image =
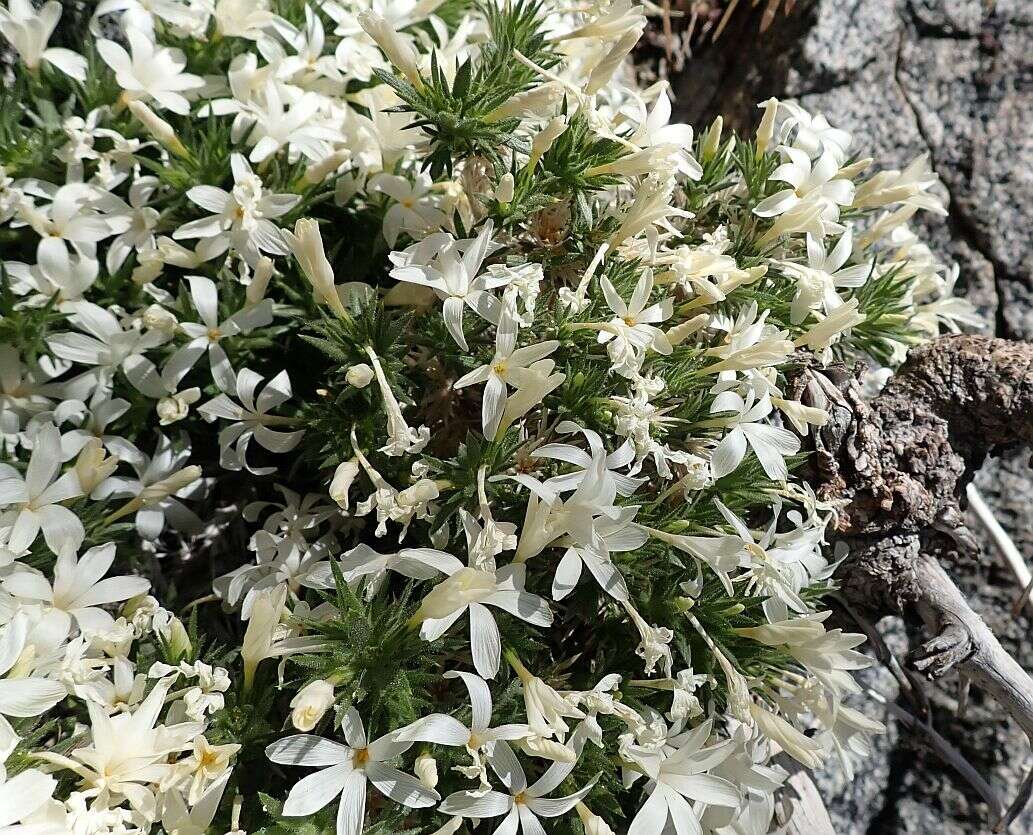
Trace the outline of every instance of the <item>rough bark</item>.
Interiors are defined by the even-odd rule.
[[[851,549],[838,574],[846,600],[876,617],[893,612],[921,620],[929,639],[910,654],[911,664],[933,680],[953,669],[1000,702],[1033,742],[1033,679],[1002,647],[992,632],[971,608],[939,560],[980,559],[979,546],[963,522],[964,489],[988,455],[1008,446],[1033,442],[1033,344],[976,336],[947,336],[912,352],[906,364],[877,397],[866,401],[856,376],[844,367],[804,370],[794,382],[803,400],[828,408],[832,419],[811,441],[815,452],[811,477],[821,498],[841,504],[836,534]],[[1019,811],[1031,786],[1028,779],[1005,821]]]

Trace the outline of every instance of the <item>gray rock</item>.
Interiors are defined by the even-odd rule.
[[[1022,0],[815,0],[776,22],[767,35],[756,37],[757,15],[744,15],[726,31],[727,42],[703,47],[673,84],[684,116],[704,125],[719,113],[736,128],[751,130],[759,115],[749,104],[773,95],[796,98],[855,135],[854,149],[885,167],[902,167],[919,154],[927,152],[950,200],[950,218],[923,217],[917,226],[936,254],[961,266],[959,286],[1000,336],[1033,339],[1033,2]],[[923,740],[888,720],[889,733],[877,743],[874,756],[849,783],[833,765],[814,775],[840,835],[976,835],[989,832],[990,818],[986,805]],[[974,691],[966,717],[956,717],[956,682],[948,680],[928,687],[933,703],[932,725],[957,747],[1008,803],[1026,772],[1033,764],[1026,738],[994,703]],[[975,520],[969,520],[985,551],[979,562],[948,567],[973,604],[1023,666],[1033,670],[1029,617],[1009,614],[1017,589],[1014,579]],[[1033,480],[1027,451],[1007,453],[986,465],[976,482],[999,520],[1028,559],[1033,560]],[[865,684],[892,701],[899,694],[891,676],[869,672]],[[908,640],[899,622],[882,627],[904,655]],[[1012,831],[1033,833],[1033,809],[1027,809]]]

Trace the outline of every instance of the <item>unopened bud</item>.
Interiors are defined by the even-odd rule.
[[[701,154],[704,161],[707,161],[716,156],[720,145],[723,123],[722,117],[718,116],[714,121],[703,138],[701,149]]]
[[[143,489],[139,496],[145,505],[150,505],[178,492],[199,479],[202,473],[201,466],[191,465]]]
[[[436,761],[430,753],[424,751],[419,754],[416,759],[414,771],[421,784],[427,788],[433,790],[436,786],[438,782],[438,774]]]
[[[531,153],[527,165],[532,168],[536,165],[539,159],[549,150],[556,140],[568,128],[566,117],[561,115],[555,117],[540,131],[533,137]]]
[[[80,451],[74,467],[83,494],[89,495],[106,479],[115,471],[119,462],[118,456],[108,456],[100,438],[91,438]]]
[[[673,327],[667,332],[667,336],[672,346],[677,346],[689,336],[704,328],[708,323],[710,319],[709,314],[703,313]]]
[[[418,70],[418,56],[410,42],[399,34],[387,20],[371,11],[366,11],[358,14],[358,23],[362,28],[377,44],[392,64],[418,89],[424,85]]]
[[[349,506],[348,494],[351,486],[359,472],[359,464],[355,457],[338,465],[329,488],[329,495],[341,508],[347,510]]]
[[[346,373],[345,378],[347,383],[352,386],[359,389],[366,388],[374,378],[374,371],[368,364],[360,363],[350,367]]]
[[[189,413],[189,407],[200,399],[201,393],[199,387],[194,387],[161,399],[156,406],[156,411],[159,417],[159,422],[161,426],[169,425],[185,418]]]
[[[770,98],[758,106],[764,107],[764,113],[756,135],[756,147],[758,156],[765,153],[774,135],[774,125],[779,101],[775,98]]]
[[[579,817],[583,823],[586,835],[614,835],[614,832],[602,818],[594,814],[583,802],[578,802],[575,808]]]
[[[264,298],[270,281],[275,272],[274,262],[266,256],[262,256],[256,266],[251,281],[246,288],[245,295],[248,306],[259,304]]]
[[[309,683],[297,693],[290,703],[293,710],[291,716],[292,723],[297,730],[304,732],[310,732],[334,703],[334,689],[332,684],[327,681],[318,679]]]
[[[303,180],[306,184],[313,185],[321,183],[330,175],[337,171],[337,169],[351,158],[351,149],[342,149],[333,153],[323,160],[312,164],[306,169]]]
[[[177,617],[172,616],[167,626],[163,631],[163,637],[166,643],[169,659],[177,661],[190,655],[192,647],[185,625]]]
[[[515,184],[513,175],[507,172],[500,180],[495,192],[495,197],[498,202],[503,204],[510,203],[513,199],[515,191]]]
[[[178,325],[178,321],[175,315],[158,304],[152,304],[143,311],[142,318],[144,325],[150,329],[156,330],[170,336],[172,335]]]
[[[173,153],[184,158],[189,157],[189,152],[177,136],[172,126],[158,116],[144,102],[137,100],[129,100],[128,109],[150,135]]]

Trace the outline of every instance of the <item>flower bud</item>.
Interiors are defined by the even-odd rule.
[[[139,497],[145,505],[155,504],[163,499],[180,491],[199,479],[202,473],[201,466],[191,465],[143,489]]]
[[[358,23],[362,28],[377,44],[389,60],[417,89],[424,85],[418,69],[418,56],[410,42],[397,33],[388,21],[371,11],[366,11],[358,14]]]
[[[576,806],[576,811],[584,826],[585,831],[585,835],[614,835],[613,831],[603,819],[593,813],[583,802],[578,802]]]
[[[764,113],[756,135],[756,147],[758,155],[763,155],[766,151],[774,135],[774,125],[779,101],[775,98],[770,98],[758,106],[765,108]]]
[[[414,771],[421,783],[427,788],[433,790],[436,786],[438,782],[438,774],[436,761],[430,753],[424,751],[419,754],[416,759]]]
[[[190,655],[192,645],[187,631],[181,620],[172,615],[167,625],[162,631],[162,638],[166,641],[168,657],[177,661]]]
[[[347,383],[352,386],[359,389],[365,388],[374,379],[374,371],[368,364],[360,363],[350,367],[346,373],[345,378]]]
[[[264,298],[270,281],[275,272],[275,267],[272,260],[266,256],[262,256],[256,266],[251,281],[246,288],[245,295],[248,305],[252,306],[261,302]]]
[[[495,199],[500,203],[508,203],[513,200],[515,188],[514,178],[511,173],[506,173],[500,180],[495,192]]]
[[[323,160],[312,164],[306,170],[303,178],[305,183],[311,185],[322,183],[342,165],[350,159],[352,154],[351,150],[346,148],[334,152]]]
[[[144,102],[137,100],[130,100],[127,105],[129,110],[151,136],[177,156],[184,157],[189,157],[189,152],[177,136],[174,129],[170,124],[159,117]]]
[[[175,315],[158,304],[151,304],[143,311],[142,320],[144,325],[148,328],[162,332],[169,336],[173,334],[178,325],[178,321]]]
[[[316,301],[328,305],[343,319],[350,318],[337,292],[332,268],[326,256],[318,224],[315,220],[304,218],[297,221],[294,232],[283,230],[283,236],[307,279],[311,283]]]
[[[119,460],[117,456],[108,456],[100,438],[91,438],[82,448],[77,458],[74,469],[82,491],[86,495],[91,494],[96,487],[113,473],[117,467]]]
[[[164,426],[177,422],[186,417],[189,412],[189,407],[200,399],[201,393],[199,388],[194,387],[161,399],[156,406],[156,411],[159,417],[159,423]]]
[[[327,681],[318,679],[309,683],[297,693],[290,703],[292,709],[291,720],[294,727],[298,730],[306,733],[312,730],[335,701],[333,685]]]
[[[723,119],[719,115],[714,121],[703,138],[701,149],[701,156],[705,162],[715,157],[719,149],[723,125]]]
[[[551,147],[555,141],[568,128],[566,117],[561,115],[555,117],[540,131],[533,137],[531,151],[527,165],[532,168]]]
[[[359,472],[359,464],[355,457],[338,465],[329,488],[329,495],[341,508],[347,510],[349,506],[348,494],[351,486]]]

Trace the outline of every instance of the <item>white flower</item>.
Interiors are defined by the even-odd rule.
[[[628,613],[640,635],[640,642],[636,649],[636,654],[643,658],[645,662],[645,672],[650,675],[655,668],[657,663],[662,663],[665,676],[670,677],[673,669],[673,658],[670,645],[674,637],[674,631],[668,628],[652,626],[642,617],[630,602],[624,600],[623,605]]]
[[[806,198],[820,201],[828,212],[827,219],[834,220],[838,218],[838,206],[849,206],[854,198],[854,185],[850,180],[838,177],[839,163],[833,153],[825,152],[813,163],[806,152],[782,145],[779,149],[786,161],[771,174],[769,179],[786,182],[790,187],[779,191],[762,200],[754,209],[754,214],[764,218],[780,215],[796,207]]]
[[[371,346],[366,346],[366,352],[370,359],[380,389],[387,418],[388,443],[380,451],[390,456],[398,456],[418,452],[424,448],[430,439],[430,429],[424,426],[415,431],[408,425],[402,413],[402,409],[386,376],[379,358]]]
[[[0,527],[10,526],[5,547],[16,554],[21,554],[33,544],[41,530],[48,547],[55,553],[60,553],[64,547],[78,548],[85,536],[83,524],[73,512],[62,504],[83,494],[76,473],[72,470],[61,475],[61,436],[54,424],[45,424],[36,433],[32,455],[23,476],[9,464],[0,463],[0,509]]]
[[[147,540],[157,539],[168,520],[176,529],[186,533],[198,532],[202,527],[201,519],[179,500],[198,497],[204,485],[199,480],[200,468],[184,466],[190,457],[190,446],[175,449],[168,437],[159,433],[154,453],[149,457],[124,439],[112,440],[110,445],[121,460],[130,464],[136,473],[136,479],[115,475],[100,484],[94,494],[94,498],[119,497],[130,497],[136,506],[122,513],[135,512],[135,525],[140,536]]]
[[[106,259],[106,265],[109,273],[113,274],[117,273],[131,253],[154,248],[156,244],[154,231],[160,216],[158,210],[146,204],[159,189],[159,180],[155,177],[137,177],[129,188],[127,203],[122,206],[122,213],[129,218],[130,224],[128,228],[110,242]]]
[[[859,312],[860,300],[855,297],[831,311],[793,342],[797,347],[806,346],[815,351],[822,351],[830,346],[839,339],[841,335],[855,326],[864,322],[867,318],[866,314]]]
[[[232,247],[253,267],[258,263],[263,252],[275,255],[285,255],[288,251],[281,230],[270,220],[281,217],[295,207],[301,198],[297,195],[265,193],[261,178],[255,174],[242,155],[233,153],[230,161],[235,184],[230,193],[211,185],[194,186],[187,193],[187,197],[197,205],[213,213],[211,216],[192,221],[178,228],[172,236],[176,240],[202,238],[197,254],[205,261],[218,257]]]
[[[150,587],[150,581],[141,577],[127,576],[105,577],[114,561],[116,548],[114,543],[92,547],[78,558],[73,547],[66,545],[59,553],[54,566],[52,583],[41,573],[27,567],[9,574],[3,581],[3,589],[21,600],[42,602],[47,607],[45,615],[55,634],[69,635],[73,618],[81,630],[102,630],[110,628],[114,623],[114,618],[100,607],[109,604],[124,601],[146,592]]]
[[[652,270],[646,269],[641,274],[629,303],[625,303],[606,276],[600,277],[600,284],[607,302],[615,316],[611,321],[599,327],[598,342],[606,345],[612,364],[611,369],[624,377],[634,378],[640,370],[647,350],[651,349],[668,356],[673,349],[666,335],[655,325],[671,316],[673,311],[673,301],[669,296],[652,305],[648,305],[654,282]]]
[[[217,286],[211,279],[201,276],[186,276],[191,298],[200,318],[201,323],[179,322],[179,328],[191,339],[168,359],[162,371],[162,380],[172,392],[203,354],[208,353],[213,379],[222,391],[233,391],[236,386],[234,373],[221,341],[242,334],[246,334],[272,323],[272,302],[267,300],[245,307],[220,322],[218,306],[219,300]]]
[[[117,369],[121,369],[128,379],[141,393],[156,399],[167,394],[154,365],[144,354],[168,341],[167,335],[156,329],[144,330],[132,323],[126,329],[109,310],[87,301],[69,303],[69,321],[83,332],[58,333],[48,338],[47,343],[55,355],[63,359],[82,364],[97,366],[102,379],[110,380]]]
[[[88,700],[91,742],[88,746],[76,748],[66,755],[45,751],[37,756],[61,768],[74,771],[104,804],[111,797],[119,805],[125,797],[134,809],[153,818],[156,810],[156,800],[151,786],[171,774],[174,766],[168,763],[170,754],[190,748],[193,740],[203,729],[203,724],[190,722],[173,725],[156,725],[169,689],[168,681],[158,683],[136,710],[109,717],[103,708]]]
[[[917,157],[902,171],[894,170],[882,171],[857,187],[852,206],[865,208],[878,207],[896,203],[915,207],[941,215],[946,216],[947,211],[939,197],[928,192],[929,188],[939,183],[939,176],[929,167],[929,154],[925,153]]]
[[[267,28],[278,23],[286,22],[269,10],[269,0],[216,0],[213,17],[219,34],[225,37],[236,37],[257,40]]]
[[[485,754],[490,759],[499,741],[513,741],[522,739],[529,734],[529,727],[521,724],[507,724],[491,728],[493,705],[490,691],[484,679],[474,674],[464,672],[450,671],[443,674],[446,679],[461,678],[468,690],[472,714],[469,726],[464,725],[454,717],[446,714],[431,714],[398,731],[399,739],[465,748],[472,758],[472,766],[458,766],[454,768],[468,778],[480,780],[482,788],[488,788]]]
[[[0,7],[0,33],[10,42],[27,68],[34,71],[45,61],[80,82],[86,80],[87,62],[84,57],[68,49],[53,47],[48,48],[47,44],[61,17],[62,5],[58,0],[50,0],[37,10],[29,0],[9,0],[7,9]]]
[[[302,652],[316,652],[322,650],[322,642],[317,638],[291,635],[280,623],[286,611],[285,603],[288,591],[285,583],[270,588],[262,589],[255,594],[246,631],[241,644],[241,656],[244,668],[244,689],[249,692],[254,682],[254,677],[260,663],[266,659],[280,657]]]
[[[701,832],[699,812],[706,804],[735,808],[741,801],[739,790],[727,780],[706,773],[720,764],[732,754],[734,744],[731,740],[704,747],[711,735],[712,719],[694,729],[666,737],[659,749],[631,743],[622,744],[621,752],[637,772],[648,777],[648,798],[629,826],[627,835],[661,835],[668,829],[668,820],[673,820],[675,829],[682,826],[685,832]]]
[[[796,279],[798,288],[790,310],[790,321],[794,324],[802,323],[811,310],[820,307],[826,314],[844,304],[837,289],[861,287],[873,272],[873,264],[867,263],[844,268],[853,251],[853,236],[849,227],[830,252],[827,252],[824,241],[810,234],[806,236],[808,261],[806,265],[784,260],[780,264],[786,273]]]
[[[770,397],[766,392],[758,401],[752,388],[747,391],[746,399],[734,391],[724,391],[716,397],[711,407],[711,414],[726,412],[733,413],[729,420],[730,430],[711,453],[711,467],[715,478],[720,478],[734,471],[745,457],[748,448],[752,449],[768,477],[776,481],[785,481],[788,477],[788,470],[784,460],[786,456],[795,454],[800,448],[800,438],[787,430],[761,422],[773,409]]]
[[[446,798],[439,808],[442,813],[470,818],[505,817],[495,831],[496,835],[521,831],[526,835],[539,835],[543,829],[538,817],[553,818],[566,814],[594,788],[594,780],[573,795],[557,798],[547,796],[563,782],[573,769],[573,763],[555,763],[530,787],[523,769],[507,743],[501,742],[495,746],[494,754],[488,761],[506,788],[506,793],[494,790],[455,793]]]
[[[197,409],[210,421],[220,418],[234,422],[220,432],[219,439],[221,454],[220,464],[226,469],[235,470],[245,469],[257,475],[264,475],[275,471],[275,467],[252,467],[247,460],[247,451],[252,438],[271,453],[286,453],[298,445],[305,430],[281,431],[269,427],[293,424],[293,419],[267,414],[273,409],[287,401],[292,395],[289,377],[285,369],[267,383],[256,398],[256,392],[262,376],[244,367],[237,375],[235,385],[230,393],[239,400],[239,405],[226,393],[220,394]]]
[[[187,59],[181,50],[157,46],[145,33],[133,27],[127,27],[126,35],[131,51],[131,55],[118,43],[105,39],[96,40],[96,48],[101,57],[115,73],[116,81],[124,91],[125,100],[142,99],[152,99],[159,105],[178,114],[185,115],[189,113],[190,105],[183,93],[203,86],[204,81],[201,77],[183,72]]]
[[[113,207],[112,202],[101,199],[106,195],[94,186],[72,182],[58,187],[39,181],[30,181],[25,187],[26,192],[50,202],[42,207],[26,202],[19,205],[20,214],[41,238],[37,248],[37,261],[44,260],[48,249],[64,248],[69,243],[80,255],[95,258],[96,243],[126,230],[131,223],[128,217],[107,214],[105,210]]]
[[[460,378],[454,385],[456,389],[482,382],[486,384],[482,399],[482,426],[485,437],[492,438],[501,430],[509,399],[508,386],[535,396],[526,404],[528,409],[565,378],[562,374],[553,375],[555,361],[545,358],[559,347],[558,340],[550,340],[516,349],[518,322],[505,310],[497,326],[495,355],[491,363],[477,368]]]
[[[427,641],[437,641],[466,611],[470,612],[470,643],[474,664],[479,674],[487,678],[494,678],[498,671],[501,657],[501,638],[489,606],[500,608],[521,619],[537,626],[548,627],[552,622],[552,612],[544,599],[523,590],[525,570],[523,565],[510,565],[493,572],[463,566],[432,589],[424,598],[419,609],[413,617],[413,622],[420,624],[420,636]]]
[[[391,278],[432,288],[443,301],[442,315],[448,331],[464,351],[469,349],[463,330],[463,312],[467,306],[489,322],[497,325],[500,313],[500,303],[488,290],[505,284],[505,278],[478,276],[483,260],[493,247],[491,240],[493,225],[489,219],[476,239],[464,242],[448,241],[429,265],[412,264],[397,267],[390,272]],[[460,255],[460,243],[465,244]]]
[[[297,782],[292,788],[281,812],[287,817],[308,816],[319,810],[341,795],[336,828],[337,835],[358,835],[363,832],[368,782],[389,799],[409,808],[425,808],[433,805],[440,799],[437,793],[425,787],[414,777],[386,764],[408,750],[414,743],[398,739],[396,734],[390,733],[368,743],[361,718],[353,707],[345,714],[342,724],[347,745],[311,735],[290,736],[273,743],[265,751],[272,762],[288,765],[314,766],[320,769]]]
[[[564,719],[585,719],[585,714],[577,706],[574,700],[566,698],[539,677],[533,676],[513,654],[507,652],[507,659],[516,671],[521,683],[528,725],[532,732],[541,737],[548,738],[555,737],[562,741],[570,730]]]
[[[27,292],[35,291],[26,301],[33,306],[44,306],[56,297],[59,308],[64,308],[68,302],[79,301],[84,293],[93,285],[99,274],[99,261],[84,255],[73,255],[63,246],[40,248],[38,263],[32,266],[19,262],[5,262],[5,269],[10,277],[24,284]]]
[[[390,570],[412,579],[429,580],[441,574],[450,575],[464,567],[454,555],[431,548],[405,548],[396,553],[380,554],[362,542],[343,554],[340,561],[340,568],[343,578],[350,584],[365,580],[365,595],[369,600],[378,592]],[[327,565],[325,580],[332,584],[332,579]]]
[[[442,227],[446,221],[446,216],[437,205],[435,196],[431,189],[432,183],[426,175],[421,174],[411,181],[401,176],[380,173],[370,179],[368,186],[369,192],[381,192],[396,201],[385,214],[383,224],[383,234],[389,246],[394,246],[401,232],[406,232],[418,237]]]
[[[386,521],[399,522],[402,526],[398,541],[402,541],[413,518],[429,518],[435,510],[434,500],[438,497],[439,491],[435,482],[429,479],[421,479],[403,490],[395,490],[371,464],[359,448],[353,427],[352,432],[352,443],[356,458],[374,485],[374,492],[365,500],[357,505],[355,515],[362,516],[376,509],[377,513],[378,525],[375,533],[378,537],[386,534]]]
[[[830,153],[839,164],[846,160],[852,139],[849,133],[831,126],[822,113],[811,114],[795,102],[770,100],[765,105],[775,102],[780,118],[780,134],[784,139],[792,136],[793,145],[812,158],[820,153]]]
[[[304,93],[297,88],[280,85],[271,80],[265,85],[260,102],[252,102],[246,112],[254,124],[247,135],[247,143],[253,146],[248,159],[257,164],[264,163],[284,148],[288,148],[288,159],[293,162],[300,156],[314,162],[320,161],[330,153],[334,142],[340,140],[340,133],[332,127],[330,122],[320,117],[324,102],[315,93]]]

